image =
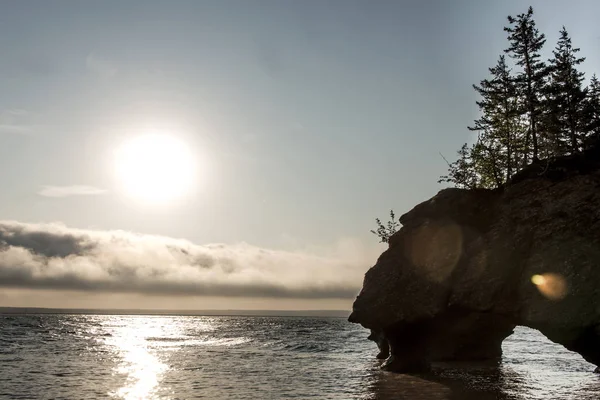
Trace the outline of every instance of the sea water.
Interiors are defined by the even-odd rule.
[[[363,399],[579,399],[600,399],[600,377],[592,373],[594,366],[585,362],[580,356],[550,342],[538,332],[527,328],[520,328],[503,343],[504,357],[500,364],[435,364],[432,372],[424,375],[401,375],[381,371],[375,356],[378,349],[367,339],[368,331],[341,318],[265,317],[70,315],[0,315],[0,399]]]

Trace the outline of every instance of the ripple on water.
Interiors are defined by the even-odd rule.
[[[0,316],[0,398],[37,398],[41,392],[48,398],[73,398],[102,399],[108,397],[129,399],[148,398],[265,399],[269,398],[368,399],[450,399],[455,400],[600,399],[600,379],[590,372],[594,369],[577,355],[549,342],[536,331],[520,327],[503,345],[505,354],[500,365],[435,365],[431,374],[415,376],[390,374],[379,370],[375,346],[366,339],[369,332],[340,318],[117,316],[44,315],[40,316]]]

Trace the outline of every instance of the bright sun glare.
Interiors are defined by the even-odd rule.
[[[127,193],[131,196],[143,201],[153,203],[163,203],[181,196],[191,189],[195,173],[195,163],[189,148],[181,141],[171,136],[162,134],[149,134],[136,137],[123,144],[116,152],[116,167],[117,175]]]

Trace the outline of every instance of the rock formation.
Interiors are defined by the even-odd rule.
[[[600,147],[594,147],[583,154],[538,162],[522,171],[503,187],[495,190],[445,189],[429,200],[420,204],[401,217],[402,228],[390,238],[389,247],[365,275],[363,288],[354,303],[349,320],[371,330],[371,339],[378,343],[381,358],[389,355],[383,367],[393,371],[411,372],[428,368],[432,360],[481,360],[498,359],[501,355],[501,343],[518,324],[537,329],[551,340],[582,355],[589,362],[600,366]]]

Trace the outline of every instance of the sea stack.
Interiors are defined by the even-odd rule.
[[[401,372],[415,372],[427,369],[432,361],[499,360],[502,342],[518,324],[537,329],[550,339],[581,355],[590,363],[600,366],[600,147],[596,145],[580,154],[538,161],[523,170],[502,188],[491,190],[445,189],[429,200],[418,205],[399,219],[403,227],[390,238],[389,247],[366,273],[362,289],[355,301],[349,320],[372,330],[371,338],[377,342],[381,356],[389,356],[383,365],[385,369]]]

